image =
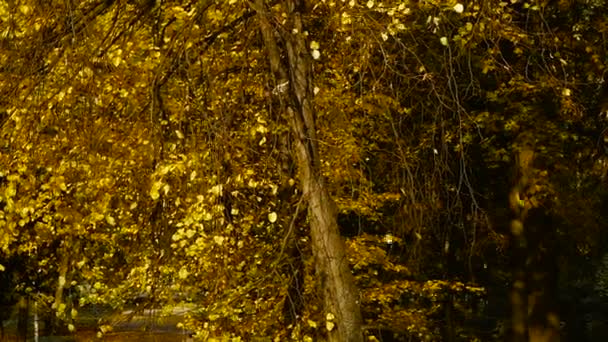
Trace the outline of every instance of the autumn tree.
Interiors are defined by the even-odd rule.
[[[16,293],[34,298],[73,330],[80,308],[103,303],[119,310],[136,297],[150,298],[146,308],[186,303],[194,308],[183,322],[202,338],[253,338],[358,340],[364,337],[431,340],[505,339],[470,325],[489,309],[480,309],[484,292],[474,281],[499,294],[506,282],[514,288],[512,331],[514,340],[536,340],[557,334],[556,286],[581,277],[579,261],[602,256],[606,163],[602,96],[606,91],[605,1],[576,2],[424,1],[201,1],[143,2],[121,1],[25,1],[0,3],[1,36],[0,121],[0,265],[8,271]],[[506,316],[509,307],[491,302],[491,306]]]
[[[336,323],[336,330],[328,328],[330,341],[363,341],[362,320],[359,305],[359,294],[349,267],[337,222],[337,208],[331,198],[321,171],[321,157],[319,156],[315,120],[315,110],[313,104],[313,83],[311,59],[304,34],[306,29],[303,25],[302,12],[306,6],[304,1],[286,1],[283,9],[287,14],[289,24],[277,30],[271,26],[265,3],[259,0],[255,4],[261,31],[268,54],[271,68],[278,80],[277,84],[287,83],[288,90],[284,99],[287,115],[293,136],[303,194],[309,208],[312,245],[317,276],[320,278],[328,324]],[[281,32],[286,54],[286,62],[281,59],[281,50],[274,35]]]

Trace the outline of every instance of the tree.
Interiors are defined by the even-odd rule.
[[[329,326],[336,324],[336,330],[328,328],[330,341],[363,341],[362,320],[359,305],[359,294],[349,267],[337,222],[337,209],[327,190],[320,166],[321,162],[318,150],[313,101],[313,90],[312,67],[304,35],[305,29],[302,22],[303,10],[307,5],[302,1],[286,1],[284,5],[289,19],[289,25],[280,29],[287,55],[287,63],[281,60],[281,53],[275,37],[277,32],[271,27],[264,0],[256,0],[255,5],[262,35],[269,57],[270,67],[281,85],[288,81],[289,89],[283,99],[294,140],[303,195],[308,204],[310,218],[312,245],[317,275],[321,281],[326,315]]]
[[[534,2],[356,1],[173,1],[169,2],[91,1],[74,3],[25,1],[0,3],[0,91],[2,95],[0,121],[0,265],[5,265],[17,295],[33,296],[72,329],[82,306],[102,304],[120,309],[137,298],[150,298],[145,307],[187,304],[195,308],[183,322],[202,338],[351,339],[340,334],[363,332],[371,338],[467,340],[504,339],[474,325],[491,310],[498,312],[484,326],[507,317],[506,288],[522,280],[520,315],[512,323],[525,325],[518,339],[556,333],[556,292],[592,274],[593,260],[603,254],[607,165],[603,142],[605,120],[601,114],[606,59],[604,1],[539,3]],[[517,161],[523,150],[535,155],[525,173]],[[511,222],[523,225],[522,235],[512,234]],[[491,302],[483,308],[484,287]],[[28,272],[14,272],[15,262]]]

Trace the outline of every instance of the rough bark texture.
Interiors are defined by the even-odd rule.
[[[314,120],[314,110],[312,104],[312,69],[308,50],[306,46],[301,14],[305,6],[302,0],[288,0],[283,3],[288,13],[289,26],[281,30],[287,57],[286,61],[282,60],[274,30],[269,21],[263,0],[256,0],[252,5],[257,12],[261,31],[268,55],[271,68],[279,84],[289,81],[289,91],[283,94],[287,115],[293,136],[298,168],[303,194],[307,200],[310,220],[312,242],[316,271],[322,285],[325,311],[334,315],[335,328],[328,332],[329,341],[352,342],[363,341],[362,320],[359,304],[359,294],[346,258],[344,245],[338,228],[336,207],[327,190],[320,169],[320,161],[317,150],[317,141]]]

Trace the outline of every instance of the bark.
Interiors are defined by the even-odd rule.
[[[282,46],[287,53],[287,60],[282,59],[280,49],[263,0],[255,0],[252,4],[257,13],[260,29],[267,52],[272,71],[280,84],[289,81],[289,90],[281,95],[286,105],[286,112],[293,136],[299,174],[304,197],[307,201],[311,228],[311,237],[316,270],[323,290],[324,307],[326,314],[333,314],[335,327],[327,333],[330,341],[363,341],[361,312],[359,305],[359,294],[346,258],[344,245],[338,227],[336,206],[330,196],[321,172],[317,146],[316,130],[314,122],[314,109],[312,103],[312,69],[308,50],[306,46],[301,14],[304,9],[304,2],[300,0],[288,0],[284,2],[291,27],[285,28],[280,32],[285,43]]]

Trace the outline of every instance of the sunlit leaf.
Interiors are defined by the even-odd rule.
[[[157,200],[160,196],[160,190],[163,185],[163,182],[161,181],[157,181],[153,183],[149,193],[150,197],[154,200]]]
[[[272,212],[268,214],[268,218],[269,222],[273,223],[276,222],[278,216],[276,212]]]

